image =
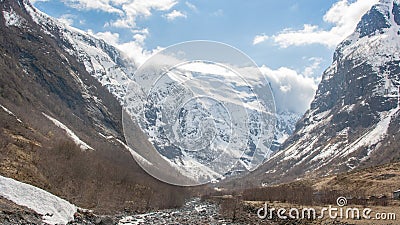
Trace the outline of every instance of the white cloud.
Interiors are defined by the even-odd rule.
[[[136,65],[140,66],[141,65],[149,58],[154,54],[159,51],[160,51],[160,48],[155,49],[151,51],[147,50],[141,45],[140,41],[138,41],[134,40],[134,41],[118,44],[117,47],[120,50],[125,53],[126,56],[135,61]]]
[[[135,41],[139,44],[142,45],[144,45],[145,39],[148,37],[144,34],[136,34],[133,36]]]
[[[195,12],[199,12],[198,11],[197,7],[193,4],[187,1],[186,0],[185,4],[188,8]]]
[[[291,5],[289,9],[291,9],[289,10],[294,12],[299,10],[299,5],[300,4],[297,3],[293,4],[292,7]]]
[[[211,15],[216,17],[220,17],[224,15],[224,11],[221,9],[219,9],[217,10],[212,13],[211,14]]]
[[[318,86],[319,80],[299,73],[294,70],[284,67],[282,67],[276,70],[273,70],[265,66],[259,68],[270,83],[275,99],[277,110],[279,112],[285,111],[289,111],[298,113],[302,114],[309,108],[310,104],[314,97]]]
[[[126,19],[121,19],[123,18],[119,19],[118,19],[114,21],[112,21],[105,23],[104,27],[111,27],[109,26],[120,28],[131,28],[135,26],[136,24],[135,20],[133,20],[130,22]]]
[[[326,13],[323,18],[323,22],[329,23],[333,25],[331,29],[325,30],[316,25],[304,24],[302,29],[298,30],[290,29],[286,29],[270,38],[281,47],[286,48],[290,46],[297,46],[313,44],[321,44],[331,48],[335,47],[338,44],[346,37],[350,35],[355,29],[357,24],[361,18],[373,5],[378,3],[379,0],[358,0],[354,1],[344,0],[340,0],[333,5]]]
[[[120,43],[120,35],[117,33],[113,33],[108,31],[106,32],[102,32],[94,33],[90,30],[87,32],[90,34],[97,37],[102,39],[108,43],[114,46],[124,53],[126,57],[127,57],[134,61],[137,66],[141,65],[152,55],[161,50],[160,46],[153,50],[149,51],[144,48],[144,42],[147,37],[149,33],[147,29],[141,30],[134,30],[133,41]]]
[[[74,22],[74,19],[77,17],[71,14],[65,14],[63,15],[59,18],[58,17],[58,21],[59,21],[69,26],[72,26]]]
[[[69,6],[77,9],[88,10],[98,10],[113,13],[123,14],[123,11],[112,5],[112,2],[109,0],[95,0],[97,1],[89,0],[62,0],[65,4]]]
[[[101,39],[102,39],[108,43],[114,46],[117,46],[119,42],[119,33],[113,33],[108,31],[106,32],[99,32],[95,34],[90,30],[89,29],[88,33],[93,35]]]
[[[177,0],[95,0],[97,1],[89,0],[62,0],[65,4],[71,7],[81,10],[95,10],[104,11],[110,13],[117,13],[120,17],[114,21],[107,22],[105,26],[111,26],[123,28],[132,28],[136,26],[136,21],[137,17],[148,17],[152,15],[152,11],[167,11],[169,10],[178,3]],[[45,1],[43,0],[35,0],[38,1]]]
[[[286,67],[282,67],[275,70],[264,65],[258,68],[250,67],[239,68],[235,66],[230,67],[243,76],[248,83],[254,87],[260,85],[265,84],[265,79],[270,85],[275,98],[277,112],[287,111],[302,114],[310,107],[310,104],[314,97],[321,78],[320,76],[315,76],[315,73],[319,67],[322,59],[313,57],[308,59],[310,63],[302,72],[298,72],[292,69]]]
[[[173,10],[173,11],[169,13],[164,15],[164,16],[167,20],[172,21],[176,19],[177,18],[187,18],[186,14],[183,13],[179,11],[175,10]]]
[[[129,3],[121,5],[125,15],[121,18],[111,23],[112,26],[124,28],[132,28],[136,26],[136,17],[148,17],[152,15],[152,10],[161,11],[167,11],[177,4],[177,0],[131,0]]]
[[[269,36],[268,36],[264,34],[260,35],[255,36],[254,40],[253,38],[253,45],[256,45],[265,41],[269,39]]]
[[[323,59],[321,58],[312,57],[308,59],[308,60],[313,63],[311,65],[306,67],[303,72],[302,74],[305,76],[310,77],[314,75],[315,75],[315,73],[320,67],[320,65]]]

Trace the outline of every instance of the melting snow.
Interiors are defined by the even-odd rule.
[[[329,162],[333,159],[338,156],[344,157],[348,155],[362,147],[367,146],[373,146],[380,143],[386,136],[388,128],[389,127],[392,116],[396,113],[398,109],[392,109],[391,111],[387,112],[381,114],[381,120],[377,124],[377,125],[373,127],[363,135],[353,142],[348,145],[347,140],[344,142],[339,142],[332,145],[329,144],[320,151],[321,153],[314,157],[311,161],[317,161],[323,159],[329,158],[330,160],[324,164]],[[348,127],[337,134],[340,135],[346,135],[348,131]],[[370,149],[369,153],[375,149]]]
[[[358,139],[342,151],[342,156],[347,155],[355,151],[361,147],[366,146],[371,146],[376,144],[383,140],[387,134],[387,131],[391,121],[392,117],[397,111],[399,109],[395,108],[397,109],[393,109],[387,113],[382,113],[381,117],[381,121],[371,130]]]
[[[0,195],[5,198],[14,202],[19,205],[27,207],[33,210],[42,215],[44,222],[51,224],[65,224],[69,221],[73,220],[73,214],[77,211],[77,207],[70,203],[48,192],[34,186],[17,181],[13,179],[0,176]]]
[[[13,9],[12,8],[10,12],[6,11],[3,11],[3,15],[5,20],[5,25],[8,26],[12,26],[21,27],[23,24],[25,20],[16,13],[15,13]]]
[[[2,105],[0,105],[1,108],[10,115],[16,118],[18,122],[22,123],[22,121],[12,112]]]
[[[44,113],[42,113],[45,117],[52,121],[56,126],[64,130],[67,134],[74,142],[76,144],[83,150],[92,150],[94,149],[87,144],[81,140],[80,139],[75,133],[62,123],[50,116]]]
[[[59,30],[63,30],[62,35],[62,39],[69,44],[64,46],[65,51],[76,58],[85,65],[86,71],[94,77],[116,97],[122,105],[126,90],[130,81],[130,77],[133,72],[134,63],[132,62],[132,68],[128,68],[129,66],[122,68],[116,62],[118,57],[120,57],[119,53],[112,48],[107,49],[104,42],[78,29],[66,25],[52,18],[35,8],[25,3],[25,7],[35,22],[42,27],[42,31],[51,36],[55,36],[51,33],[56,27]]]

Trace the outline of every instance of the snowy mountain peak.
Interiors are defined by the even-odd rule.
[[[136,65],[132,61],[128,59],[117,49],[92,35],[78,29],[69,26],[41,12],[25,0],[17,1],[7,0],[4,4],[3,16],[5,25],[13,29],[30,30],[38,31],[45,34],[55,40],[62,49],[59,53],[63,59],[64,64],[70,64],[68,57],[76,58],[78,62],[82,64],[87,72],[104,86],[118,99],[120,104],[124,104],[123,100],[127,92],[129,84],[132,82],[133,75],[136,69]],[[254,145],[261,136],[257,129],[252,129],[251,139],[242,142],[245,143],[248,141],[249,149],[244,156],[239,159],[243,162],[238,170],[253,168],[252,159],[254,155],[259,155],[260,161],[270,154],[270,149],[262,146],[261,150],[255,150]],[[198,114],[181,112],[187,120],[182,120],[180,124],[183,132],[188,134],[194,135],[203,130],[196,130],[198,124],[205,118],[205,114]],[[79,76],[76,71],[70,70],[70,74],[80,86],[83,91],[85,100],[96,102],[96,104],[102,104],[100,99],[89,94],[92,87]],[[288,137],[287,133],[292,131],[295,119],[289,116],[283,116],[282,132],[277,135],[280,144],[284,139]],[[247,103],[248,109],[252,111],[252,96],[247,96],[246,90],[238,86],[235,93],[243,94],[249,98],[242,100]],[[196,111],[192,108],[210,107],[199,104],[189,105],[190,112]],[[104,129],[104,125],[97,121],[96,125],[102,129],[101,132],[107,134],[114,134]],[[165,148],[169,151],[166,155],[170,157],[175,156],[174,152],[169,148]],[[168,141],[162,140],[156,144],[163,146],[168,145]],[[253,119],[252,125],[257,126],[257,119]],[[221,143],[224,143],[225,136],[221,134]],[[189,135],[178,138],[192,138]],[[269,145],[266,141],[262,141],[263,145]],[[90,108],[88,110],[97,112],[96,109]],[[250,113],[252,117],[255,117],[255,113]],[[200,156],[206,160],[210,158]],[[240,158],[239,154],[234,157]],[[219,177],[225,175],[221,173]],[[178,159],[176,163],[180,163]]]
[[[390,11],[391,6],[393,6],[393,2],[391,1],[383,0],[380,4],[373,6],[371,10],[366,14],[362,17],[361,21],[358,24],[356,29],[359,34],[359,38],[361,38],[367,36],[371,36],[377,33],[383,32],[383,29],[391,27],[390,18],[391,20],[392,14]]]
[[[4,5],[3,15],[6,25],[12,26],[23,27],[26,21],[34,21],[28,26],[34,26],[35,23],[45,33],[58,40],[59,45],[69,54],[77,58],[84,65],[87,72],[93,76],[115,96],[121,103],[126,91],[126,87],[136,68],[135,63],[126,57],[116,48],[108,44],[103,40],[97,38],[85,32],[62,23],[41,12],[30,4],[28,0],[19,0],[16,5],[14,1],[6,1]],[[33,30],[37,27],[31,27]]]
[[[282,146],[283,150],[276,153],[255,175],[263,177],[265,183],[272,183],[278,181],[286,181],[300,177],[309,176],[324,175],[353,169],[360,165],[373,165],[379,162],[389,161],[396,155],[387,153],[394,147],[393,141],[398,137],[399,113],[397,105],[398,89],[400,82],[400,56],[399,1],[383,0],[371,8],[362,18],[353,34],[348,37],[337,46],[333,59],[333,63],[324,73],[315,97],[310,108],[297,124],[295,132]]]
[[[359,58],[374,57],[372,53],[380,49],[376,49],[384,45],[388,48],[381,49],[378,56],[387,55],[387,53],[394,52],[399,49],[399,44],[394,39],[399,39],[400,31],[400,5],[398,1],[388,0],[383,0],[371,8],[362,18],[358,24],[355,32],[338,45],[334,55],[334,62],[341,58],[346,58],[350,57],[355,58]],[[371,61],[376,61],[375,66],[378,62],[382,65],[384,59],[377,60],[376,57],[375,60],[368,60]],[[395,54],[391,57],[400,57]]]

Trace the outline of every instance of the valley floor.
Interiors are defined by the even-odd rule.
[[[171,224],[229,224],[233,225],[246,224],[262,224],[279,225],[283,224],[304,225],[312,224],[337,225],[364,224],[374,224],[378,225],[389,224],[399,224],[399,218],[396,220],[385,220],[379,221],[373,220],[369,221],[363,220],[332,220],[328,219],[320,220],[280,220],[275,217],[272,219],[259,219],[257,215],[257,210],[264,205],[265,202],[237,201],[232,198],[226,198],[221,196],[205,200],[195,198],[188,200],[184,206],[180,208],[154,211],[143,214],[110,216],[102,216],[94,215],[92,212],[79,210],[74,216],[74,221],[67,223],[70,225],[98,225],[96,224],[111,225],[116,224],[120,225]],[[41,219],[41,215],[28,208],[20,206],[4,198],[0,198],[0,224],[8,225],[15,224],[46,224]],[[393,212],[400,216],[399,204],[385,207],[379,206],[370,206],[374,212]],[[302,208],[306,206],[285,203],[269,202],[270,207],[281,208],[296,207]],[[316,210],[321,207],[316,206]]]
[[[219,207],[215,204],[207,201],[203,202],[199,198],[195,198],[188,201],[182,208],[176,209],[171,209],[130,216],[124,218],[119,221],[119,225],[125,225],[148,224],[221,224],[229,222],[219,215]]]

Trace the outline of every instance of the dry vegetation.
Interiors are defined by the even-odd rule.
[[[165,184],[156,180],[145,173],[135,162],[128,151],[122,151],[123,147],[106,145],[93,151],[83,151],[70,140],[59,135],[60,131],[54,130],[45,135],[40,135],[38,131],[23,126],[12,116],[0,110],[0,123],[1,127],[0,132],[0,174],[9,177],[40,187],[68,200],[84,208],[94,209],[99,213],[113,213],[124,210],[142,212],[153,209],[172,207],[177,207],[184,203],[185,199],[191,195],[192,190]]]
[[[141,212],[152,209],[179,206],[184,202],[185,198],[202,191],[202,187],[195,189],[183,188],[165,184],[149,176],[136,164],[128,152],[118,143],[99,138],[98,133],[107,130],[107,134],[122,139],[121,108],[115,98],[90,75],[86,71],[83,65],[59,47],[62,40],[59,36],[51,37],[40,30],[34,23],[26,30],[4,27],[4,18],[0,16],[0,84],[0,103],[8,108],[21,118],[22,123],[18,122],[15,117],[0,109],[0,174],[40,187],[68,200],[81,207],[94,209],[99,213],[113,213],[124,210]],[[317,205],[326,204],[335,204],[336,198],[342,195],[365,199],[370,196],[390,195],[392,191],[400,188],[400,163],[394,163],[320,179],[304,180],[286,184],[261,188],[244,189],[248,184],[242,182],[238,184],[242,189],[239,193],[229,193],[237,197],[213,199],[221,204],[221,213],[234,222],[251,221],[244,219],[254,218],[256,207],[247,201],[261,201],[280,202],[279,204]],[[43,116],[42,111],[58,119],[76,132],[78,136],[96,150],[83,152],[59,129]],[[386,159],[399,159],[397,134],[387,140],[391,145],[385,155],[370,157],[375,163],[386,162]],[[70,75],[71,70],[85,83],[89,90],[82,90],[82,86]],[[389,201],[377,201],[373,200],[362,204],[388,205],[399,204]],[[93,99],[85,99],[86,91],[103,101],[99,106]],[[391,134],[398,133],[399,126],[390,126]],[[29,22],[30,18],[20,10],[16,13],[20,13]],[[306,223],[310,221],[294,221],[298,224]],[[209,196],[222,194],[210,192]],[[146,140],[136,140],[140,143]]]
[[[81,207],[92,209],[97,213],[114,213],[126,210],[142,212],[150,209],[180,206],[189,195],[193,194],[192,190],[165,184],[151,177],[139,167],[126,149],[116,141],[104,139],[98,132],[123,140],[121,116],[121,107],[116,99],[93,77],[85,70],[85,66],[59,46],[63,41],[56,31],[54,37],[44,33],[18,5],[18,1],[7,1],[29,24],[23,28],[4,26],[4,17],[0,17],[0,79],[0,103],[18,116],[22,122],[18,122],[15,117],[0,109],[0,174],[47,190]],[[55,118],[72,130],[95,150],[85,152],[78,148],[64,132],[43,116],[42,112]],[[76,79],[71,73],[76,74],[81,80]]]
[[[350,172],[318,179],[313,180],[313,187],[317,190],[322,190],[327,187],[333,190],[339,190],[343,192],[343,193],[347,193],[353,196],[379,196],[381,195],[392,196],[393,191],[400,189],[400,163],[391,163],[368,168],[366,168]]]
[[[375,217],[375,212],[386,213],[395,213],[397,220],[393,221],[388,220],[384,221],[366,220],[341,220],[337,223],[334,220],[326,218],[315,221],[301,220],[294,220],[284,221],[277,219],[276,213],[273,220],[267,221],[273,224],[393,224],[400,224],[400,201],[391,199],[393,191],[400,189],[400,163],[391,163],[382,165],[358,170],[346,173],[315,179],[305,179],[293,182],[278,185],[263,187],[238,190],[233,192],[228,190],[210,193],[203,198],[213,199],[221,205],[221,213],[227,218],[233,221],[251,221],[256,224],[260,222],[257,218],[257,210],[267,202],[270,207],[290,209],[294,207],[300,209],[307,207],[314,207],[317,211],[329,205],[336,206],[336,201],[338,197],[345,196],[348,201],[349,207],[357,207],[361,209],[370,208],[374,211],[370,216]]]
[[[116,151],[111,154],[107,154],[113,150],[101,150],[82,152],[75,144],[70,141],[63,141],[61,140],[52,148],[42,152],[38,155],[37,164],[52,185],[49,190],[54,190],[59,196],[64,196],[81,206],[87,208],[96,208],[102,212],[117,210],[124,206],[124,210],[143,212],[152,209],[171,207],[177,207],[184,203],[184,201],[188,194],[183,188],[176,187],[158,182],[147,175],[139,168],[127,152],[120,152]]]

